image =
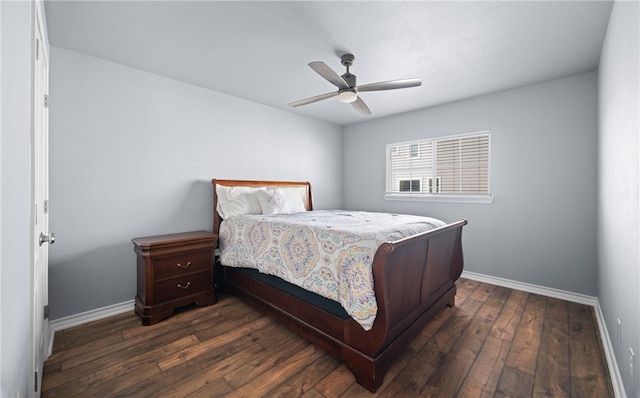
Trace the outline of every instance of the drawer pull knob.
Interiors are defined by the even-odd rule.
[[[180,284],[177,285],[177,287],[183,289],[187,289],[190,285],[190,281],[184,286],[183,286]]]
[[[190,262],[189,260],[185,265],[183,265],[180,263],[177,264],[177,266],[183,269],[185,269],[189,267],[191,263]]]

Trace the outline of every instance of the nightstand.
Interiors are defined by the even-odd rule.
[[[171,315],[175,308],[194,303],[200,306],[206,306],[216,303],[216,297],[214,281],[214,252],[217,241],[217,235],[206,231],[195,231],[182,233],[136,238],[132,240],[137,257],[137,295],[135,301],[135,311],[140,317],[143,325],[152,325]]]

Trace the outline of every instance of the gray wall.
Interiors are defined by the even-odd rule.
[[[640,102],[639,98],[640,80],[639,74],[640,62],[639,2],[615,2],[602,52],[599,73],[599,212],[599,264],[598,295],[627,395],[631,397],[640,397],[640,293],[640,144]],[[629,368],[629,346],[636,353],[635,364],[635,387]],[[619,339],[618,334],[617,318],[622,322]]]
[[[421,110],[405,114],[346,127],[344,136],[345,172],[344,204],[347,208],[411,213],[434,216],[450,222],[464,217],[470,221],[463,233],[466,270],[483,274],[590,295],[596,294],[596,268],[597,74],[592,72]],[[486,204],[385,201],[385,145],[389,143],[478,131],[491,130],[491,185],[494,203]]]
[[[50,170],[51,228],[57,239],[50,251],[49,300],[52,319],[132,300],[136,293],[135,257],[130,238],[201,229],[212,230],[212,178],[298,180],[311,181],[316,209],[341,207],[342,189],[342,128],[333,125],[243,100],[52,46],[51,58],[50,115]]]
[[[1,2],[0,4],[0,89],[0,299],[0,397],[27,396],[33,383],[30,355],[31,287],[30,279],[31,239],[31,92],[31,49],[32,27],[31,20],[32,2]]]

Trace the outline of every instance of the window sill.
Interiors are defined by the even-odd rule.
[[[384,194],[384,200],[407,201],[443,202],[456,203],[483,203],[487,204],[493,202],[493,197],[489,195],[463,195],[421,194],[404,194],[395,193],[391,194]]]

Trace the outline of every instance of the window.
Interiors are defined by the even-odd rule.
[[[490,200],[489,168],[490,164],[490,133],[486,131],[477,133],[387,145],[387,199],[437,199],[473,201],[485,202]]]
[[[420,156],[420,148],[419,144],[411,144],[410,147],[410,157],[412,158],[416,158]]]
[[[420,192],[420,180],[416,179],[417,180],[400,180],[399,188],[399,192]]]

